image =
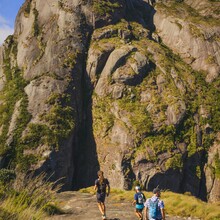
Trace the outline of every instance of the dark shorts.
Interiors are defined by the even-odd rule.
[[[136,212],[140,212],[140,214],[143,210],[143,208],[141,209],[137,209],[136,207]]]
[[[106,194],[104,193],[98,193],[96,194],[97,198],[97,202],[100,203],[104,203],[105,201]]]

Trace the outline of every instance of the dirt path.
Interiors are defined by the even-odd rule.
[[[66,213],[67,214],[53,216],[48,218],[47,220],[100,220],[102,219],[96,203],[96,196],[88,193],[72,192],[64,192],[57,195],[60,202],[62,208]],[[115,202],[113,201],[109,198],[107,198],[106,201],[107,214],[108,220],[134,220],[138,219],[135,216],[134,211],[134,207],[128,202]],[[168,216],[167,215],[166,220],[181,220],[185,219],[191,220],[191,218],[170,217]]]

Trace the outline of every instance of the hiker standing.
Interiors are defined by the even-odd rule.
[[[110,185],[108,179],[104,178],[104,174],[103,171],[98,171],[98,178],[95,182],[94,190],[96,190],[97,201],[98,203],[98,207],[102,215],[102,219],[106,219],[106,215],[105,198],[107,196],[109,196],[110,192]],[[106,191],[106,187],[107,189],[107,194]]]
[[[151,198],[147,199],[148,200],[144,203],[145,209],[145,213],[146,219],[153,220],[165,220],[165,216],[164,203],[160,198],[161,193],[159,188],[155,188],[153,191],[153,195],[154,194]]]
[[[134,196],[134,200],[132,204],[135,205],[136,210],[135,211],[135,215],[139,218],[137,219],[141,220],[143,219],[143,215],[142,212],[144,208],[144,203],[146,200],[145,196],[141,191],[141,190],[140,186],[136,186],[135,188],[136,192]]]

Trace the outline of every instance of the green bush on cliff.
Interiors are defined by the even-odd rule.
[[[94,133],[98,135],[103,135],[104,137],[113,126],[114,124],[114,117],[112,113],[111,112],[111,106],[112,100],[110,97],[106,97],[102,98],[95,95],[94,98],[94,103],[92,111],[93,115],[93,121],[94,119],[93,125]]]
[[[127,110],[127,116],[131,124],[131,129],[135,131],[137,139],[138,138],[142,137],[141,136],[151,132],[153,125],[151,118],[145,106],[143,105],[138,101],[133,100],[129,98],[129,96],[123,98],[118,101],[120,108],[125,110],[126,112]]]
[[[167,160],[165,164],[167,170],[170,169],[170,168],[175,170],[176,169],[181,171],[183,167],[182,155],[180,154],[175,154],[175,155]]]
[[[173,136],[171,135],[166,135],[168,136],[154,134],[154,136],[149,136],[144,139],[141,145],[147,148],[151,148],[156,156],[161,153],[165,152],[169,152],[171,153],[173,149],[177,149],[176,148],[173,141]],[[150,157],[149,158],[150,160]]]
[[[27,17],[29,16],[31,9],[31,4],[32,0],[29,0],[26,5],[26,7],[24,11],[24,16]]]
[[[54,135],[58,140],[62,140],[64,138],[68,137],[73,130],[75,126],[75,112],[73,108],[72,106],[71,108],[71,96],[67,94],[61,95],[63,94],[53,94],[49,97],[48,102],[53,103],[49,110],[46,114],[42,114],[41,117],[49,126],[49,127]]]
[[[13,164],[20,151],[19,146],[21,134],[29,121],[31,117],[27,110],[28,101],[27,96],[24,91],[24,88],[28,83],[23,79],[22,72],[16,65],[12,66],[10,60],[17,56],[17,44],[13,37],[9,36],[6,40],[8,46],[5,52],[5,56],[3,62],[4,63],[3,70],[6,77],[6,82],[4,87],[0,94],[1,94],[1,98],[3,102],[0,106],[0,125],[2,125],[2,132],[0,136],[0,154],[2,155],[7,154],[12,159],[11,163]],[[9,146],[5,145],[8,138],[8,132],[11,119],[12,115],[15,110],[15,104],[20,100],[20,104],[18,109],[16,109],[19,113],[16,120],[16,126],[13,132],[13,139]]]
[[[106,1],[98,0],[93,0],[93,8],[94,12],[101,16],[112,13],[117,9],[122,8],[122,6],[116,1],[113,2],[113,0],[104,0]]]
[[[38,22],[38,17],[39,13],[35,7],[33,10],[34,18],[34,20],[32,28],[32,32],[35,37],[37,37],[40,33],[40,28]]]
[[[13,170],[6,169],[2,168],[4,169],[0,169],[0,184],[9,184],[10,181],[15,179],[16,175],[15,176],[15,171]]]
[[[29,149],[34,149],[43,144],[49,144],[53,145],[55,140],[52,134],[52,132],[47,125],[41,124],[36,124],[30,123],[28,126],[28,131],[26,135],[24,137],[22,143],[24,144],[24,148]]]
[[[36,123],[32,123],[28,125],[28,129],[25,135],[22,140],[23,148],[26,149],[35,149],[41,145],[45,145],[53,149],[54,148],[58,149],[60,143],[63,139],[68,137],[73,130],[75,125],[75,113],[72,107],[70,107],[70,103],[71,99],[70,95],[54,93],[48,98],[47,103],[51,105],[49,111],[41,115],[41,119],[45,124]],[[27,163],[30,164],[32,163]]]
[[[216,177],[219,179],[220,179],[220,158],[219,153],[216,153],[215,157],[214,158],[215,172]]]
[[[77,51],[71,52],[73,51],[66,53],[65,57],[66,56],[63,62],[63,65],[61,65],[65,68],[73,68],[75,65],[77,61],[78,60],[76,60],[79,54],[79,50],[75,50]]]

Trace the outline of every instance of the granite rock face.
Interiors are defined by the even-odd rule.
[[[131,189],[138,181],[146,190],[152,190],[155,186],[181,193],[188,192],[204,200],[219,201],[219,152],[218,148],[219,118],[219,26],[216,21],[217,13],[207,21],[203,17],[211,14],[189,0],[179,3],[174,1],[164,2],[122,0],[118,1],[79,1],[62,0],[55,2],[51,0],[45,1],[27,0],[21,8],[17,16],[14,36],[9,36],[0,49],[0,109],[1,167],[6,167],[11,159],[17,173],[26,173],[33,169],[36,173],[44,171],[54,180],[62,178],[63,190],[77,189],[94,184],[97,170],[102,169],[114,188]],[[195,15],[200,16],[200,20],[195,19]],[[17,152],[15,159],[12,152]],[[204,4],[210,4],[204,0]]]
[[[202,70],[206,72],[206,81],[211,82],[219,76],[220,70],[220,49],[219,42],[214,39],[220,34],[219,25],[215,22],[219,19],[219,15],[214,13],[216,7],[217,9],[220,5],[219,1],[214,3],[206,1],[192,1],[184,1],[183,3],[175,4],[162,4],[156,7],[157,13],[155,13],[154,20],[157,31],[163,42],[182,58],[185,62],[189,64],[196,70]],[[211,22],[208,26],[204,21]],[[205,8],[209,8],[209,10],[205,10]]]

